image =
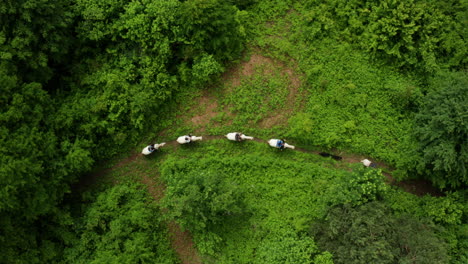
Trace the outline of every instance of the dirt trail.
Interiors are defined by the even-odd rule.
[[[175,221],[171,221],[167,224],[169,232],[169,237],[172,247],[175,251],[180,259],[182,264],[201,264],[202,262],[200,257],[194,245],[192,237],[189,231],[183,231]],[[159,201],[164,195],[165,185],[159,181],[159,173],[156,178],[146,176],[145,174],[142,179],[142,183],[146,185],[149,192],[155,200],[155,201]],[[178,143],[175,141],[171,141],[166,145],[172,146],[176,146]]]
[[[437,189],[430,184],[430,182],[422,179],[414,180],[407,180],[399,182],[396,181],[391,174],[391,172],[384,172],[383,174],[387,179],[387,183],[393,185],[397,186],[403,189],[404,191],[420,196],[427,194],[434,196],[442,196],[443,194]],[[346,153],[332,154],[334,153],[326,153],[318,151],[310,150],[302,148],[296,146],[295,150],[287,150],[290,151],[296,151],[323,156],[327,154],[330,154],[330,158],[337,160],[342,163],[359,163],[365,156],[361,156],[351,155]],[[202,136],[204,141],[226,139],[224,135],[210,135],[208,136]],[[387,164],[380,162],[372,162],[376,164],[378,168],[383,168],[389,171],[393,171]],[[174,141],[166,142],[166,146],[171,146],[174,150],[179,144],[175,139]],[[256,137],[254,137],[253,141],[264,144],[268,143],[268,140]],[[131,156],[125,160],[130,160],[133,158]]]

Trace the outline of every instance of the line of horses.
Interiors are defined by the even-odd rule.
[[[271,147],[276,148],[280,150],[287,148],[291,149],[295,149],[295,146],[286,143],[284,139],[269,139],[268,143]],[[238,132],[233,132],[225,135],[228,140],[235,141],[239,142],[245,140],[253,140],[254,138],[250,136],[246,136],[245,134]],[[201,136],[196,136],[189,134],[178,137],[176,141],[180,144],[186,144],[197,141],[200,141],[204,138]],[[165,142],[157,144],[152,144],[147,146],[142,150],[142,154],[147,155],[152,153],[162,147],[166,144]],[[326,157],[331,157],[336,160],[341,160],[342,157],[323,152],[320,152],[319,155]],[[376,164],[367,159],[361,160],[364,166],[369,167],[376,167]]]
[[[291,145],[287,143],[282,139],[271,139],[267,142],[270,146],[282,150],[286,148],[295,149],[295,146]],[[245,134],[238,132],[233,132],[226,135],[225,136],[228,140],[235,141],[239,142],[245,140],[253,140],[254,138],[250,136],[246,136]],[[204,138],[201,136],[196,136],[189,134],[178,137],[176,141],[180,144],[185,144],[197,141],[200,141]],[[157,144],[152,144],[147,146],[142,150],[142,154],[147,155],[152,153],[162,147],[166,144],[165,142]]]

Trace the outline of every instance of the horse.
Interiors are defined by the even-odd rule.
[[[240,141],[248,139],[249,140],[253,140],[253,137],[247,136],[241,133],[237,132],[231,132],[233,133],[229,133],[226,135],[225,136],[228,140],[235,141]]]
[[[377,168],[377,164],[367,159],[363,159],[362,161],[361,159],[361,164],[362,162],[364,166],[368,167]]]
[[[288,144],[283,141],[285,140],[275,139],[270,139],[268,142],[268,144],[272,147],[281,149],[286,148],[295,149],[295,146],[291,145]],[[283,145],[281,146],[280,144],[282,141]]]
[[[325,157],[331,157],[336,160],[342,160],[342,157],[338,156],[328,153],[324,152],[320,152],[319,155]]]
[[[202,136],[199,137],[193,136],[189,134],[190,135],[187,135],[181,136],[177,138],[177,142],[180,144],[184,144],[189,143],[193,141],[198,141],[202,140]]]
[[[157,150],[161,147],[162,147],[166,144],[164,141],[163,143],[157,144],[153,144],[149,145],[142,150],[142,154],[147,155],[151,154],[152,153],[156,150]]]

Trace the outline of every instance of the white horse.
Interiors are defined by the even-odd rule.
[[[377,168],[377,164],[367,159],[363,159],[362,161],[361,159],[361,164],[362,162],[364,166],[368,167]]]
[[[184,144],[189,143],[193,141],[197,141],[202,140],[202,136],[199,137],[193,136],[189,134],[190,135],[187,135],[181,136],[177,138],[177,142],[180,144]]]
[[[142,154],[147,155],[151,154],[152,153],[156,150],[158,150],[158,149],[166,144],[164,141],[163,143],[157,144],[155,144],[149,145],[142,150]]]
[[[244,135],[244,134],[237,132],[233,132],[231,133],[227,133],[229,134],[225,135],[228,140],[236,141],[240,141],[248,139],[249,140],[253,140],[253,137]]]
[[[286,143],[282,140],[278,139],[270,139],[268,142],[268,144],[272,147],[282,149],[280,143],[279,145],[280,141],[283,142],[284,145],[282,146],[285,148],[295,149],[295,146],[291,145],[290,145]]]

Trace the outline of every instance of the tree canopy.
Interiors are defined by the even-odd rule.
[[[125,184],[116,186],[98,194],[96,198],[92,199],[82,218],[76,219],[77,231],[77,236],[65,251],[64,256],[65,262],[84,263],[175,263],[175,258],[169,247],[169,242],[165,233],[166,229],[161,221],[161,216],[154,203],[150,202],[146,193],[142,186]]]
[[[466,251],[466,193],[460,190],[468,184],[468,103],[466,1],[405,0],[137,0],[5,0],[0,2],[0,250],[0,263],[28,263],[177,262],[168,244],[164,220],[175,220],[193,233],[200,253],[238,263],[231,252],[247,249],[242,262],[289,263],[339,263],[364,259],[369,262],[426,261],[443,262],[449,257],[464,264],[466,256],[457,253]],[[151,138],[169,123],[177,124],[169,134],[198,129],[198,125],[187,125],[167,117],[179,114],[174,106],[182,101],[183,112],[194,106],[185,101],[204,90],[216,97],[216,116],[209,115],[209,126],[202,130],[211,135],[241,128],[265,136],[282,135],[314,149],[336,149],[372,156],[390,165],[377,170],[326,162],[316,155],[301,156],[296,152],[269,153],[257,145],[250,145],[252,153],[234,158],[221,156],[245,151],[229,145],[205,148],[210,158],[186,149],[170,152],[160,172],[168,188],[161,205],[165,206],[165,219],[140,185],[128,184],[138,172],[125,172],[125,181],[111,180],[113,187],[103,184],[97,189],[83,194],[72,186],[94,167],[139,146],[144,137]],[[411,198],[395,193],[385,182],[382,172],[388,173],[394,165],[403,176],[425,177],[439,187],[454,191],[443,198]],[[229,83],[222,73],[238,62],[238,70],[228,72],[239,84]],[[152,156],[137,165],[144,167],[155,162]],[[314,222],[323,230],[306,231]]]
[[[313,227],[312,232],[319,245],[333,253],[335,263],[408,263],[447,263],[447,245],[436,236],[430,225],[424,224],[410,216],[395,217],[387,207],[380,202],[372,202],[356,207],[344,205],[333,208],[329,211],[325,221]]]
[[[238,17],[239,10],[232,4],[220,0],[174,1],[151,0],[135,1],[82,0],[38,1],[31,0],[13,1],[7,0],[0,3],[0,106],[0,220],[4,223],[22,223],[23,233],[27,235],[28,226],[42,224],[46,215],[56,214],[65,194],[70,192],[70,186],[98,160],[102,160],[119,152],[121,147],[137,140],[146,127],[158,118],[157,111],[176,93],[182,89],[193,89],[202,85],[221,72],[225,63],[237,58],[242,50],[245,36]],[[19,238],[3,245],[8,252],[14,248],[22,249],[29,247]],[[2,227],[5,235],[12,234],[8,228]],[[35,256],[30,259],[40,259],[39,255]]]
[[[422,153],[422,165],[425,170],[424,173],[431,181],[441,187],[459,187],[468,185],[468,78],[463,73],[455,73],[449,72],[433,80],[430,91],[425,97],[424,102],[419,112],[416,117],[415,132],[420,144],[420,150]]]

